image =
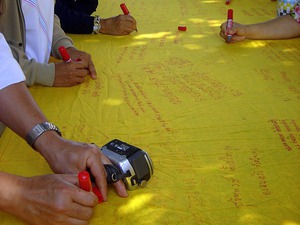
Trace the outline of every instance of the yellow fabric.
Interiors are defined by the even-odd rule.
[[[70,35],[78,48],[91,53],[98,72],[98,80],[87,79],[84,84],[70,88],[48,88],[34,85],[30,90],[49,120],[61,128],[64,137],[85,142],[93,142],[101,146],[113,139],[117,138],[146,150],[152,158],[155,167],[154,174],[147,187],[131,191],[126,199],[119,198],[110,186],[108,202],[98,205],[90,224],[154,224],[163,225],[184,224],[188,225],[199,224],[295,225],[300,223],[300,102],[299,49],[300,39],[276,41],[246,41],[234,44],[227,44],[219,36],[219,25],[226,20],[227,9],[234,8],[234,20],[243,23],[253,23],[273,18],[276,14],[276,3],[268,0],[232,0],[228,7],[224,1],[184,0],[159,0],[139,1],[127,0],[126,5],[138,23],[138,31],[128,36],[117,37],[106,35]],[[43,158],[29,148],[24,141],[7,129],[0,140],[0,170],[25,176],[52,173]],[[122,13],[117,0],[101,1],[96,14],[107,17]],[[24,223],[9,215],[0,212],[1,225],[18,225]],[[187,32],[180,32],[176,29],[180,24],[187,27]]]

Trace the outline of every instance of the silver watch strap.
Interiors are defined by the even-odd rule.
[[[57,127],[53,124],[49,122],[44,122],[39,124],[38,124],[34,127],[32,129],[27,135],[26,137],[26,141],[29,145],[33,147],[34,142],[36,141],[38,137],[44,133],[44,132],[54,130],[52,131],[56,131],[61,137],[61,133],[58,127]]]

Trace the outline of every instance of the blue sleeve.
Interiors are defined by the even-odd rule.
[[[83,9],[81,10],[77,8],[76,10],[71,8],[64,4],[59,1],[56,1],[55,6],[55,14],[59,17],[62,29],[67,33],[80,34],[90,34],[93,32],[94,18],[94,17],[84,13],[83,14],[84,10]]]

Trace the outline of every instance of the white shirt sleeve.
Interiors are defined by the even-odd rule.
[[[25,81],[25,76],[17,61],[15,60],[7,43],[2,33],[0,33],[0,60],[1,64],[0,69],[0,90],[10,85],[24,81]]]

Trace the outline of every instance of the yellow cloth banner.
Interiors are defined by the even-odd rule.
[[[219,35],[219,25],[226,20],[228,8],[234,9],[234,20],[241,23],[255,23],[276,17],[276,2],[268,0],[232,0],[228,6],[225,1],[203,0],[163,0],[139,1],[127,0],[126,5],[137,21],[138,31],[127,36],[93,35],[70,35],[78,48],[91,54],[98,73],[98,80],[87,79],[82,85],[69,88],[49,88],[35,85],[30,90],[47,117],[61,129],[64,137],[78,141],[93,142],[100,146],[116,138],[136,146],[148,152],[155,166],[154,175],[146,187],[130,191],[127,199],[118,198],[113,187],[109,187],[109,201],[97,206],[90,224],[127,225],[132,224],[183,225],[204,224],[231,225],[235,224],[258,225],[300,225],[300,86],[299,65],[300,39],[265,41],[248,41],[228,45]],[[24,176],[31,176],[52,173],[45,160],[7,128],[0,140],[0,170]],[[105,18],[123,13],[119,6],[123,2],[114,0],[99,1],[97,13]],[[23,223],[16,218],[0,212],[1,225],[18,225]],[[187,27],[187,31],[177,31],[179,25]]]

